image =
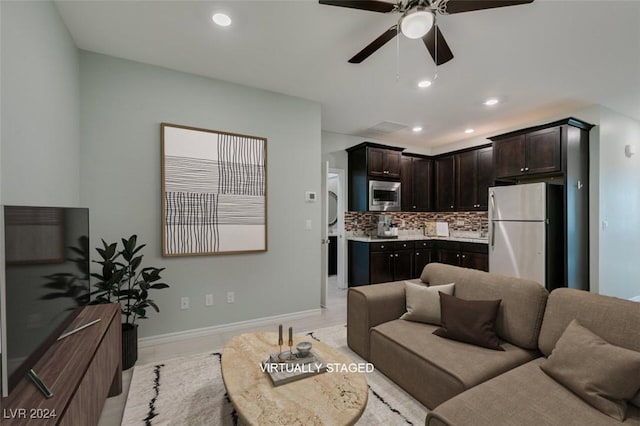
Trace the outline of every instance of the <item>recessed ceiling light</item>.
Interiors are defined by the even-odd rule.
[[[464,133],[469,134],[473,133],[475,130],[471,128],[469,128],[465,130]]]
[[[425,88],[429,87],[432,83],[431,81],[427,80],[423,80],[419,82],[418,85],[419,88]]]
[[[424,129],[420,126],[416,126],[412,128],[412,131],[416,133],[419,132],[420,132]]]
[[[228,15],[221,13],[217,13],[212,16],[212,19],[217,25],[225,27],[230,25],[232,21],[230,17]]]
[[[489,98],[491,99],[487,99],[484,103],[484,105],[490,106],[495,105],[499,103],[499,100],[495,98]]]

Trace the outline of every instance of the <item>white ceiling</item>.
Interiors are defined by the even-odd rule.
[[[399,38],[399,58],[395,39],[357,66],[346,61],[397,21],[397,15],[320,5],[315,1],[57,1],[57,7],[78,48],[170,68],[317,101],[322,104],[322,129],[327,131],[357,135],[385,120],[410,126],[381,138],[391,143],[431,147],[470,138],[462,131],[469,127],[476,129],[475,135],[489,135],[543,118],[571,112],[583,106],[599,104],[640,120],[640,1],[613,1],[535,0],[533,4],[437,17],[438,23],[455,56],[453,60],[437,68],[438,78],[428,89],[417,89],[416,81],[432,77],[437,69],[421,41]],[[227,29],[214,25],[211,20],[213,12],[225,11],[234,21]],[[491,109],[481,103],[488,97],[498,97],[503,101]],[[418,136],[409,129],[418,124],[425,128]]]

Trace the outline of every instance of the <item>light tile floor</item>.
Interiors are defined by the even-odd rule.
[[[231,332],[220,332],[203,337],[193,338],[179,341],[140,348],[137,363],[141,365],[175,357],[205,352],[211,350],[221,349],[233,336],[244,332],[265,331],[273,331],[279,322],[274,320],[273,324],[268,324],[258,327],[249,327]],[[295,325],[296,333],[300,333],[323,327],[327,327],[346,323],[346,289],[338,289],[335,275],[328,279],[327,306],[318,314],[312,315],[306,318],[297,319]],[[123,391],[121,395],[107,399],[98,426],[120,426],[133,371],[133,368],[123,372]]]

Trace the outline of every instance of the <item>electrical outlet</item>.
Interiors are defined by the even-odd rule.
[[[187,297],[181,297],[181,300],[180,309],[183,310],[189,309],[189,298]]]
[[[214,304],[213,299],[213,295],[211,294],[206,294],[205,297],[205,306],[211,306]]]
[[[227,303],[235,303],[235,296],[234,292],[230,291],[231,292],[227,292]]]
[[[311,219],[307,219],[305,223],[305,229],[307,230],[311,230],[312,228],[312,221]]]
[[[458,220],[456,224],[458,225],[456,226],[464,226],[465,224],[465,222],[461,220]]]

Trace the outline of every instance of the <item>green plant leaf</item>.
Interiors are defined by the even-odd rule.
[[[159,308],[158,307],[153,300],[147,300],[147,304],[153,308],[156,312],[159,312]]]
[[[141,255],[132,259],[130,263],[131,263],[131,270],[134,271],[139,267],[142,261],[143,256]]]
[[[157,283],[150,286],[150,288],[154,289],[159,289],[167,288],[171,287],[167,284],[163,283]]]

